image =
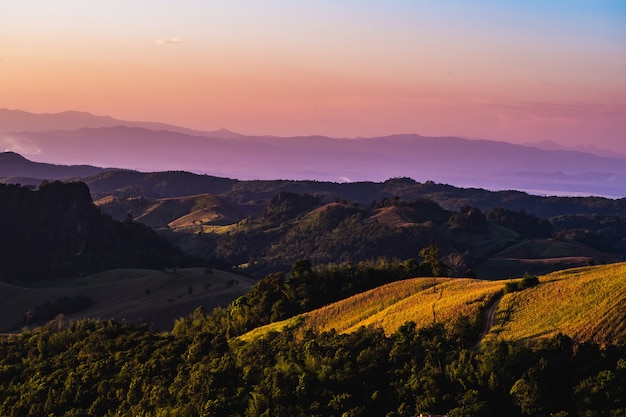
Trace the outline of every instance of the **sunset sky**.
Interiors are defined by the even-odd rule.
[[[0,107],[40,113],[78,110],[129,120],[159,121],[203,130],[225,128],[246,134],[287,136],[318,134],[343,137],[412,133],[434,136],[450,135],[524,143],[551,140],[570,146],[589,145],[626,152],[626,0],[501,1],[341,0],[207,1],[114,0],[104,1],[64,0],[3,0],[0,4]]]

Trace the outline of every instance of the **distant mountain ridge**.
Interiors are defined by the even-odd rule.
[[[78,177],[94,175],[106,169],[87,165],[76,165],[68,166],[33,162],[14,152],[2,152],[0,155],[0,178],[13,177],[27,177],[45,179],[57,179],[69,177]]]
[[[446,137],[425,137],[415,134],[408,134],[356,139],[343,139],[320,136],[282,137],[237,135],[227,131],[203,132],[156,123],[128,122],[76,112],[62,113],[55,115],[22,115],[25,120],[35,120],[29,125],[53,127],[49,120],[66,119],[73,128],[64,130],[26,131],[28,124],[18,125],[22,130],[7,131],[17,127],[16,123],[8,124],[1,118],[8,113],[0,110],[0,147],[22,153],[33,160],[62,164],[88,164],[98,166],[111,166],[148,172],[155,171],[179,170],[242,180],[269,180],[280,179],[343,182],[379,181],[397,177],[410,177],[418,180],[497,190],[516,189],[543,195],[592,195],[622,197],[626,196],[626,159],[603,157],[571,150],[547,150],[503,142]]]
[[[66,111],[58,113],[50,113],[38,114],[20,110],[0,109],[0,132],[35,132],[63,130],[76,130],[87,127],[94,128],[122,126],[133,127],[139,127],[154,130],[161,130],[192,134],[203,134],[211,137],[230,138],[242,136],[236,133],[223,129],[213,131],[199,131],[183,127],[158,122],[126,121],[107,116],[98,116],[87,112],[75,111]]]

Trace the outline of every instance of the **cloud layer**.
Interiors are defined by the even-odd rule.
[[[181,39],[176,37],[171,37],[173,38],[165,39],[159,39],[154,42],[158,45],[177,44],[182,43],[182,41]]]

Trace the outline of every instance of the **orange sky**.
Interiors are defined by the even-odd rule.
[[[130,120],[160,121],[205,130],[226,128],[246,134],[360,136],[406,133],[476,137],[525,143],[551,139],[566,145],[593,145],[626,153],[626,9],[619,1],[550,1],[528,6],[529,2],[461,1],[436,2],[382,1],[283,1],[257,2],[236,0],[230,2],[114,1],[99,3],[74,0],[4,1],[0,8],[0,107],[39,112],[78,110]]]

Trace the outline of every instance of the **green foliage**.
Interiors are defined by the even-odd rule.
[[[551,218],[550,221],[554,226],[555,236],[560,239],[579,242],[590,246],[602,252],[626,253],[626,215],[577,214],[575,215],[562,215]]]
[[[537,276],[526,273],[524,277],[520,280],[507,282],[504,288],[504,292],[505,294],[513,292],[520,291],[535,286],[539,284],[539,280]]]
[[[422,249],[419,253],[420,257],[424,258],[424,264],[431,270],[432,276],[445,276],[447,273],[447,268],[440,258],[440,248],[436,245],[432,244],[427,247]]]
[[[459,212],[451,216],[448,223],[451,229],[476,234],[484,234],[488,232],[488,224],[487,219],[480,209],[468,206],[464,206],[459,211]]]
[[[521,237],[526,239],[539,238],[547,238],[552,236],[553,232],[553,227],[549,221],[528,213],[523,208],[518,211],[509,210],[501,207],[497,207],[490,210],[486,216],[487,220],[508,228],[516,232]]]
[[[64,329],[43,328],[0,340],[0,376],[3,382],[0,392],[0,414],[4,416],[51,415],[115,416],[119,415],[168,416],[182,415],[283,416],[306,415],[379,415],[412,416],[427,413],[457,416],[592,415],[622,415],[626,409],[623,388],[626,382],[626,351],[623,346],[574,345],[569,338],[560,335],[532,348],[499,341],[478,352],[460,348],[456,339],[441,324],[419,329],[410,321],[388,338],[380,330],[364,328],[350,334],[309,332],[297,338],[290,332],[275,333],[250,343],[229,342],[226,331],[228,316],[218,309],[211,315],[199,310],[179,323],[173,334],[157,334],[121,322],[84,320],[72,323]]]
[[[321,205],[321,200],[313,196],[307,194],[301,195],[295,193],[285,192],[279,192],[270,200],[268,205],[262,215],[263,218],[273,222],[280,222],[286,220],[306,211],[310,210]]]

